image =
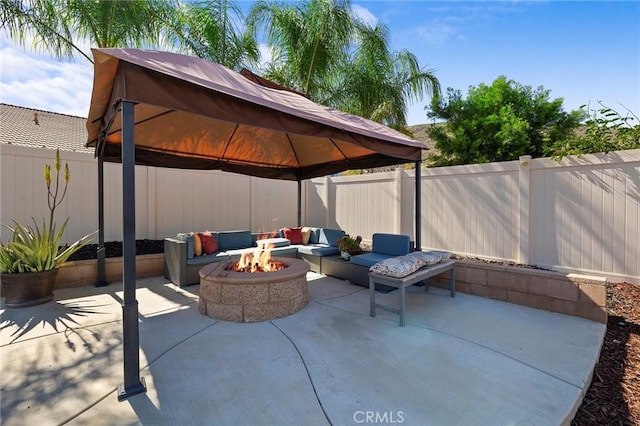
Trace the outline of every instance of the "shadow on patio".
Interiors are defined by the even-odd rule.
[[[356,424],[368,417],[408,424],[559,424],[570,419],[581,401],[602,344],[604,324],[460,293],[451,299],[445,289],[409,288],[407,293],[407,327],[399,328],[397,315],[382,311],[374,318],[369,317],[368,290],[336,279],[309,273],[310,303],[293,316],[260,323],[240,324],[215,320],[199,313],[197,301],[198,286],[179,289],[160,277],[138,280],[141,369],[149,391],[118,403],[115,388],[123,380],[122,363],[121,283],[101,288],[87,287],[55,291],[55,302],[22,310],[3,310],[0,355],[3,363],[1,413],[4,424],[103,424],[116,420],[118,424]],[[397,303],[397,291],[378,296],[383,303]]]

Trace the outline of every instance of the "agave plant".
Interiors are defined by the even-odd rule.
[[[60,245],[68,220],[68,218],[57,232],[55,225],[48,229],[44,221],[41,229],[34,219],[34,226],[23,226],[14,220],[14,226],[3,225],[12,232],[14,238],[5,245],[0,241],[0,272],[7,273],[41,272],[58,268],[63,263],[73,254],[90,242],[95,232],[84,236],[69,246]]]
[[[58,150],[56,154],[54,168],[56,172],[55,186],[51,185],[53,181],[51,167],[48,163],[44,169],[44,179],[46,183],[48,192],[48,205],[50,214],[48,227],[43,218],[41,228],[33,217],[33,226],[20,224],[13,219],[13,226],[3,224],[3,226],[11,231],[13,237],[5,244],[0,240],[0,273],[18,273],[41,272],[56,269],[74,253],[92,241],[93,237],[97,231],[84,236],[72,244],[61,246],[61,241],[69,219],[67,218],[58,231],[54,220],[55,210],[65,196],[70,176],[68,165],[65,165],[64,174],[64,189],[60,195],[60,174],[61,164]]]

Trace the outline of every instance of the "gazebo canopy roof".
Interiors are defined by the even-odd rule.
[[[302,180],[352,169],[379,167],[421,160],[422,144],[381,124],[323,106],[289,90],[257,84],[241,75],[220,65],[197,58],[174,53],[133,49],[92,49],[95,61],[93,92],[87,124],[88,134],[87,146],[96,147],[96,154],[103,152],[105,161],[121,162],[122,125],[119,110],[120,101],[135,102],[134,125],[136,164],[164,167],[198,169],[217,169],[261,177],[292,180]]]

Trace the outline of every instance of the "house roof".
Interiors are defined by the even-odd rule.
[[[84,147],[87,139],[86,118],[68,115],[2,103],[0,103],[0,143],[36,148],[41,148],[65,151],[88,153],[93,153],[95,149]]]

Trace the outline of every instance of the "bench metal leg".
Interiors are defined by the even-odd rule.
[[[370,277],[369,280],[370,305],[370,314],[371,318],[376,316],[375,307],[376,309],[375,302],[375,286],[374,279]]]
[[[454,266],[451,270],[450,275],[450,296],[453,297],[455,296],[455,268]]]
[[[400,318],[399,322],[401,327],[405,327],[405,287],[406,286],[402,285],[399,287],[400,297]]]

